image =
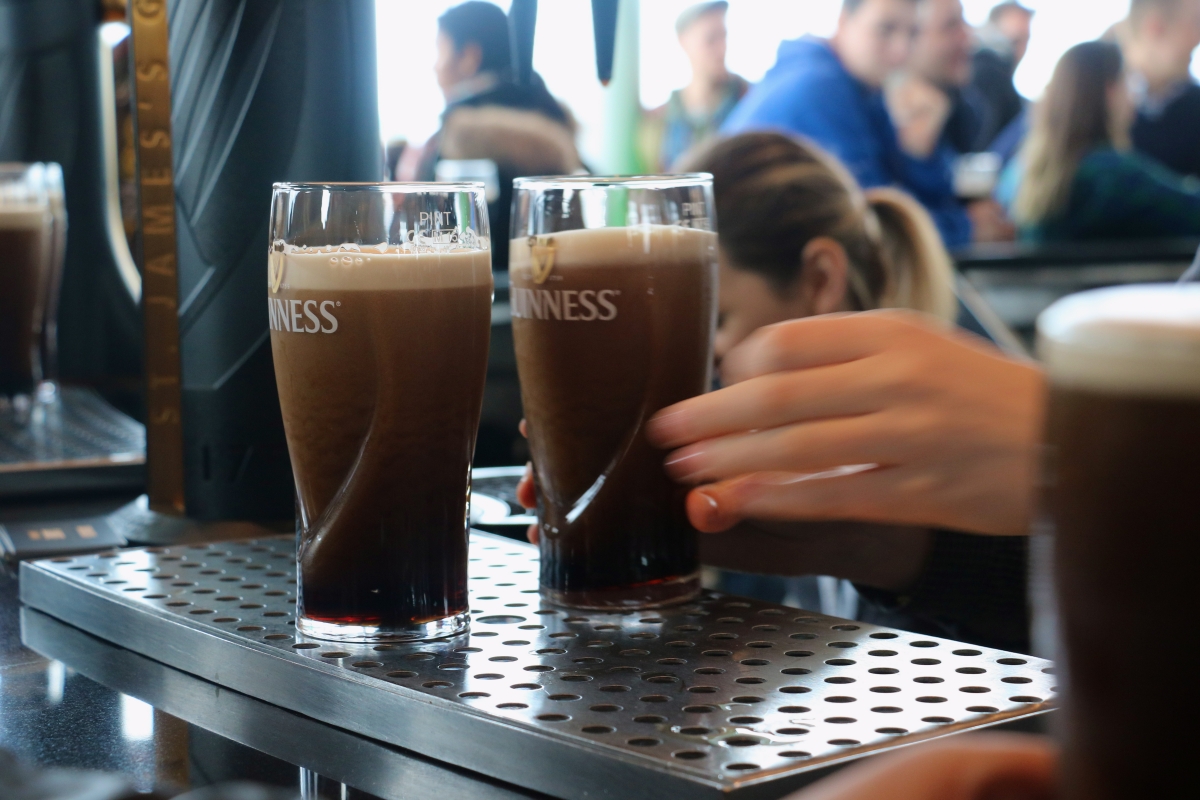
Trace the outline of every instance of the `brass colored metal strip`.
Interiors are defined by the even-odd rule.
[[[130,7],[131,40],[135,74],[135,102],[133,112],[138,159],[139,213],[143,275],[143,309],[147,412],[147,474],[149,506],[153,511],[181,515],[185,513],[182,421],[181,416],[181,370],[179,344],[176,225],[171,135],[167,0],[134,0]]]

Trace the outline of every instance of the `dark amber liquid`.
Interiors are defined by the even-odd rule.
[[[1056,527],[1056,577],[1062,647],[1064,711],[1059,724],[1064,744],[1062,796],[1066,800],[1108,800],[1183,796],[1178,789],[1194,782],[1192,764],[1180,755],[1180,743],[1192,741],[1200,709],[1200,689],[1193,673],[1193,631],[1196,625],[1195,583],[1200,563],[1200,476],[1195,468],[1200,451],[1200,400],[1152,399],[1058,389],[1052,393],[1049,418],[1050,472],[1049,504]]]
[[[367,626],[399,627],[437,620],[467,611],[467,517],[470,468],[481,407],[489,342],[491,284],[465,287],[379,291],[280,291],[273,299],[330,301],[339,326],[334,334],[271,331],[277,381],[298,496],[299,611],[303,616],[323,622]],[[318,326],[302,316],[302,325]]]
[[[532,282],[528,268],[512,271],[512,287],[529,291],[591,291],[598,319],[587,320],[519,318],[517,314],[532,314],[527,297],[514,300],[514,336],[522,394],[538,488],[542,587],[554,601],[583,606],[648,605],[693,594],[698,563],[696,532],[687,520],[684,504],[687,490],[669,479],[663,467],[664,453],[650,446],[644,435],[645,422],[659,409],[706,391],[710,373],[715,275],[711,263],[699,261],[661,265],[604,266],[569,265],[538,286]],[[602,320],[608,310],[597,301],[602,290],[620,293],[605,296],[618,311],[614,319]],[[582,302],[572,310],[575,316],[590,317],[591,311]]]
[[[37,344],[36,313],[41,265],[42,229],[0,227],[0,395],[32,392],[38,376],[37,358],[35,352]]]

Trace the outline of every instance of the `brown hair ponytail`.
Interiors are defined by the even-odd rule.
[[[934,222],[926,210],[910,196],[898,190],[889,188],[876,188],[865,191],[867,201],[879,223],[881,256],[889,276],[885,290],[877,300],[879,307],[906,308],[917,310],[945,320],[952,320],[958,310],[953,290],[954,268]]]
[[[874,189],[864,193],[843,165],[814,144],[777,133],[746,133],[711,143],[684,160],[686,171],[712,172],[721,247],[736,268],[761,274],[781,293],[793,285],[802,267],[801,255],[812,238],[830,237],[843,246],[849,262],[848,303],[859,310],[887,307],[906,307],[952,321],[956,309],[951,261],[929,214],[911,197],[895,189]]]

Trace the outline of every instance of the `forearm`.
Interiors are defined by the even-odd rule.
[[[814,522],[780,523],[755,521],[743,523],[725,533],[701,535],[701,560],[706,565],[738,571],[782,575],[831,575],[883,590],[898,592],[910,587],[921,575],[932,538],[926,529],[852,522]]]

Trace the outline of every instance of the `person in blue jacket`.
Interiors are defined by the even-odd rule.
[[[972,233],[970,219],[954,194],[953,179],[942,158],[916,159],[902,152],[881,91],[884,82],[908,61],[917,27],[917,10],[921,0],[845,0],[835,35],[829,41],[810,37],[782,43],[774,66],[734,109],[721,129],[727,135],[756,130],[782,130],[808,137],[841,159],[863,187],[900,186],[916,197],[931,213],[949,248],[970,244]]]

